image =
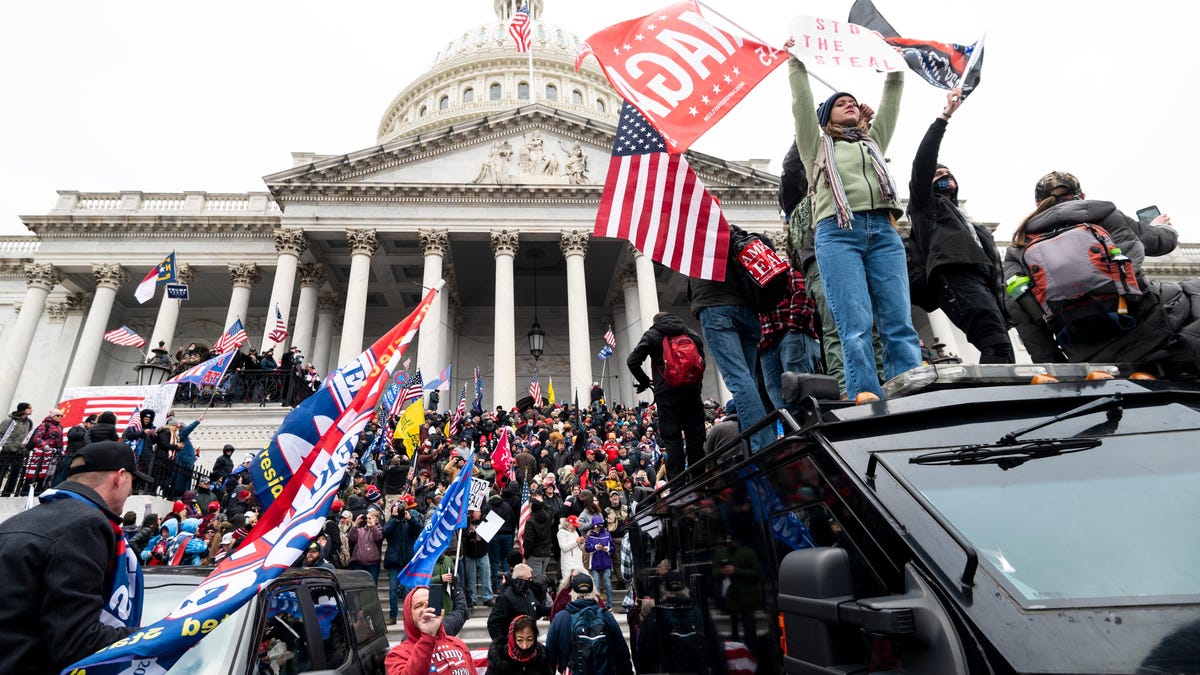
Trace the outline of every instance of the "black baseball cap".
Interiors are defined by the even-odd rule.
[[[592,577],[585,573],[580,573],[571,578],[571,587],[574,592],[581,594],[591,593],[594,587],[594,582]]]
[[[68,476],[88,472],[111,471],[123,469],[140,479],[147,482],[153,482],[151,477],[137,470],[135,458],[130,447],[124,443],[116,441],[101,441],[88,444],[77,451],[71,461],[72,465],[68,471]],[[77,459],[83,459],[83,464],[76,464]]]

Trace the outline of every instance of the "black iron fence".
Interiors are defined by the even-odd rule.
[[[66,471],[62,457],[49,457],[36,454],[0,453],[0,497],[28,496],[31,486],[35,495],[65,479]],[[200,480],[208,477],[208,472],[192,466],[184,466],[166,456],[154,454],[139,461],[139,469],[150,476],[152,480],[148,483],[135,478],[133,494],[158,496],[171,500],[178,499],[186,490],[193,489]]]
[[[277,370],[248,370],[228,373],[220,386],[185,384],[178,385],[175,397],[175,404],[190,407],[205,407],[211,404],[229,406],[235,403],[256,403],[261,406],[272,405],[295,407],[313,393],[312,385],[293,372]]]

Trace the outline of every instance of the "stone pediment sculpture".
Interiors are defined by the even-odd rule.
[[[579,142],[557,139],[558,150],[548,145],[538,128],[523,134],[517,143],[507,140],[493,142],[486,158],[481,163],[478,173],[471,182],[478,184],[494,183],[505,184],[554,184],[585,185],[593,183],[588,171],[589,161],[588,155]]]

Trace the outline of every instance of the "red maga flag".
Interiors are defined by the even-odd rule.
[[[593,234],[597,236],[626,239],[651,259],[688,276],[724,281],[729,247],[730,228],[716,199],[710,195],[683,155],[667,154],[663,139],[629,102],[625,102],[618,125],[617,134]]]
[[[722,31],[700,16],[697,2],[688,0],[643,17],[616,24],[592,35],[581,46],[576,62],[577,71],[588,54],[595,56],[615,90],[641,111],[662,134],[672,154],[681,153],[735,106],[767,75],[788,57],[784,51]]]

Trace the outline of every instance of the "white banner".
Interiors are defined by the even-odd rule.
[[[487,496],[490,485],[490,482],[482,478],[472,477],[469,497],[468,510],[480,510]]]
[[[856,24],[816,17],[797,15],[790,21],[790,30],[795,42],[789,52],[805,63],[864,71],[895,71],[906,67],[902,56],[876,33]]]

